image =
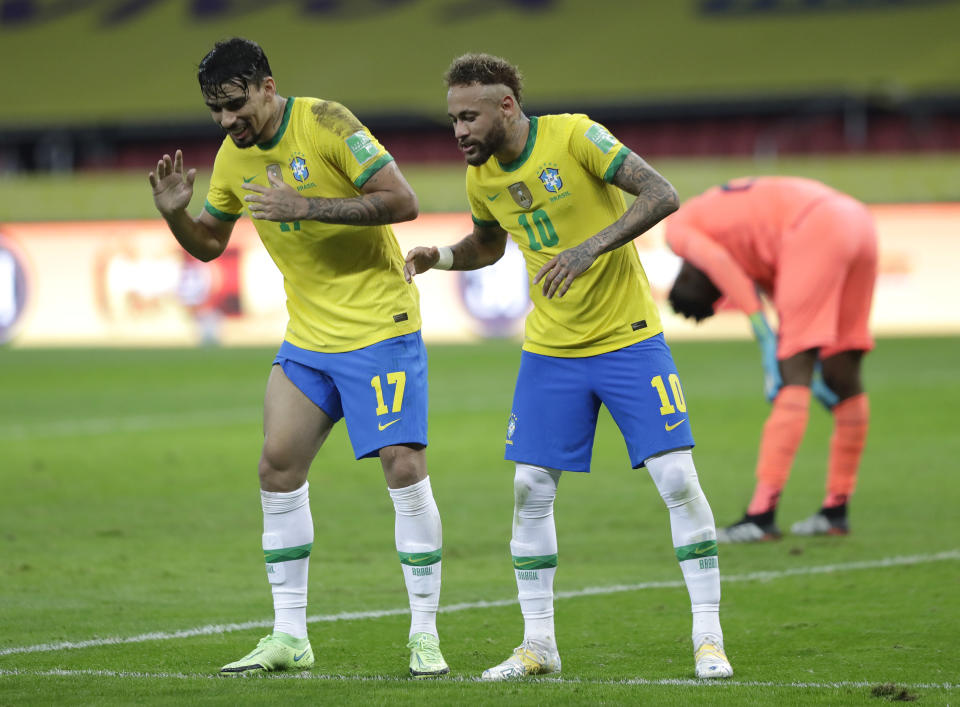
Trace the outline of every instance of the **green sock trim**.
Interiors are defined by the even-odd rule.
[[[441,562],[442,552],[442,547],[432,552],[406,553],[397,551],[401,564],[412,566],[427,566]]]
[[[309,557],[313,543],[309,543],[304,545],[295,547],[264,550],[264,555],[266,563],[275,563],[301,559]]]
[[[693,559],[701,559],[707,557],[718,556],[718,548],[716,540],[711,540],[675,548],[676,556],[680,562]]]
[[[558,561],[557,553],[552,555],[544,556],[521,557],[513,556],[513,562],[515,570],[537,570],[557,567]]]

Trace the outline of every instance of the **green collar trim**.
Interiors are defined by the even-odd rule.
[[[507,164],[504,164],[497,160],[498,164],[503,171],[510,172],[515,171],[522,167],[532,152],[536,141],[538,129],[538,116],[531,116],[529,119],[529,131],[527,140],[524,148],[521,154],[514,160]]]
[[[257,147],[264,151],[271,149],[277,145],[284,135],[289,123],[295,98],[293,97],[288,97],[284,111],[282,122],[274,136],[267,142],[258,144]]]

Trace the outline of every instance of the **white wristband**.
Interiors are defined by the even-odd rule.
[[[445,246],[438,246],[439,258],[437,263],[433,266],[435,269],[450,270],[453,264],[453,257],[452,248]]]

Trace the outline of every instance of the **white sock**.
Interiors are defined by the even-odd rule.
[[[723,636],[719,619],[720,585],[715,523],[712,512],[700,486],[690,449],[675,451],[645,460],[646,466],[669,510],[673,543],[690,597],[693,617],[692,636],[695,647],[709,635],[722,644]]]
[[[273,594],[275,614],[274,631],[286,633],[297,638],[307,638],[306,616],[309,557],[314,537],[314,532],[308,494],[308,482],[298,489],[287,493],[261,491],[261,500],[264,517],[264,531],[262,541],[268,578]]]
[[[396,511],[395,532],[396,546],[403,571],[411,609],[411,623],[409,636],[423,632],[437,636],[436,620],[441,584],[442,529],[440,516],[432,492],[430,481],[428,476],[418,483],[400,489],[388,489]]]
[[[554,627],[553,585],[556,570],[558,549],[553,511],[554,503],[561,472],[523,464],[517,464],[514,482],[515,502],[512,536],[510,546],[518,589],[518,596],[525,625],[524,641],[533,640],[555,650],[556,642]]]

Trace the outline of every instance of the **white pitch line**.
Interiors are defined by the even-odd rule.
[[[174,631],[157,631],[126,637],[113,637],[9,647],[0,649],[0,656],[78,649],[221,634],[255,628],[265,628],[273,625],[272,619],[238,623],[216,624]],[[733,575],[722,575],[722,583],[739,583],[775,580],[790,577],[884,568],[960,560],[960,548],[933,554],[891,557],[872,560]],[[578,590],[562,591],[555,594],[556,600],[662,588],[681,588],[685,586],[683,580],[671,580],[585,588]],[[308,623],[317,623],[373,619],[409,614],[409,609],[405,607],[396,609],[350,612],[307,617]],[[468,602],[442,606],[439,612],[449,613],[478,609],[505,607],[517,604],[516,598],[498,600]]]
[[[262,418],[262,408],[228,408],[195,411],[162,413],[147,415],[130,415],[122,417],[79,419],[0,425],[0,440],[18,440],[78,436],[93,436],[118,432],[134,432],[155,429],[168,429],[184,427],[207,426],[252,422],[259,422]]]
[[[409,676],[385,675],[334,675],[304,671],[293,673],[277,673],[269,675],[230,676],[208,673],[177,673],[97,670],[93,669],[9,670],[0,669],[0,677],[34,676],[43,677],[99,677],[129,679],[180,680],[306,680],[410,684]],[[531,683],[612,686],[664,686],[687,687],[762,687],[808,689],[834,689],[871,688],[885,683],[885,681],[787,682],[761,681],[632,678],[624,679],[594,679],[557,677],[529,678],[524,683]],[[933,689],[950,691],[960,689],[960,685],[953,683],[893,683],[897,688],[910,690]],[[437,681],[444,683],[485,683],[479,677],[449,676]]]

